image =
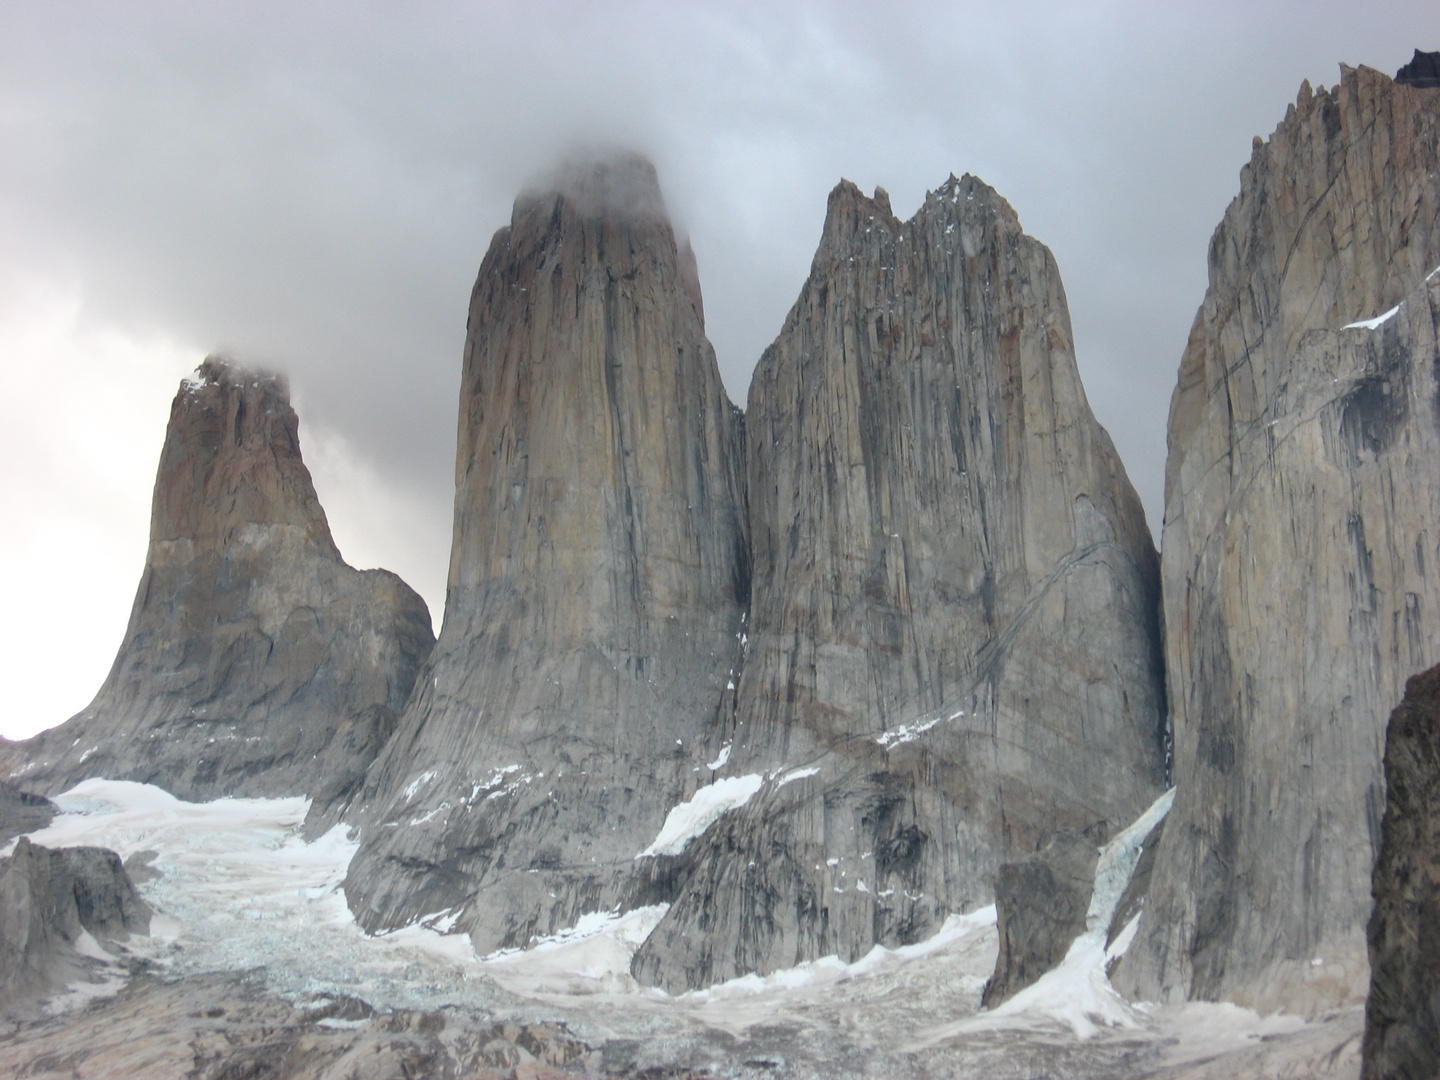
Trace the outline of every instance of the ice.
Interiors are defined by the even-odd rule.
[[[1394,316],[1400,309],[1401,305],[1397,305],[1382,314],[1373,318],[1354,322],[1345,325],[1344,329],[1357,329],[1374,330]]]
[[[707,764],[706,768],[712,771],[716,771],[722,768],[728,761],[730,756],[732,745],[731,743],[725,743],[722,747],[714,761]]]
[[[1171,803],[1170,792],[1101,852],[1087,928],[1060,968],[991,1013],[974,1011],[998,950],[994,905],[949,917],[930,939],[899,948],[875,947],[852,963],[830,956],[764,975],[748,975],[674,997],[637,984],[628,972],[635,952],[667,914],[665,905],[591,913],[526,948],[477,957],[466,935],[445,932],[463,919],[464,905],[430,914],[393,933],[368,937],[355,925],[340,889],[358,842],[343,827],[305,844],[300,831],[309,804],[303,799],[228,799],[192,805],[146,785],[91,779],[55,799],[62,813],[31,839],[47,846],[99,844],[127,856],[149,850],[161,877],[139,887],[156,912],[148,939],[134,935],[125,949],[155,961],[172,977],[261,968],[268,988],[298,1003],[354,995],[378,1009],[472,1007],[487,1014],[557,1019],[584,1040],[707,1040],[720,1062],[755,1031],[793,1031],[797,1055],[884,1054],[895,1067],[888,1075],[921,1075],[925,1070],[902,1068],[908,1054],[943,1053],[945,1061],[970,1062],[971,1047],[1078,1047],[1101,1062],[1106,1045],[1152,1045],[1157,1066],[1200,1060],[1307,1029],[1294,1016],[1265,1018],[1231,1005],[1131,1006],[1105,981],[1106,958],[1122,954],[1136,933],[1133,919],[1106,952],[1104,932],[1145,839]],[[762,777],[747,776],[709,786],[670,814],[677,824],[668,843],[681,845],[731,805],[740,805],[762,787]],[[125,979],[99,944],[81,939],[79,951],[105,963],[102,983],[76,983],[47,1006],[52,1012],[72,1008],[121,989]],[[843,1068],[818,1068],[814,1075],[848,1075]],[[345,1028],[358,1022],[331,1018],[324,1025]]]
[[[634,858],[638,859],[662,855],[679,855],[692,839],[702,834],[726,811],[742,806],[763,786],[764,778],[758,774],[748,774],[743,776],[726,778],[700,789],[686,802],[671,809],[659,833],[648,847]]]

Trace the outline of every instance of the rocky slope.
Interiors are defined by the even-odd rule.
[[[455,527],[443,633],[395,737],[370,774],[356,821],[365,835],[346,885],[352,908],[366,928],[391,927],[430,913],[451,912],[482,953],[556,930],[629,897],[636,855],[655,837],[670,807],[703,782],[706,742],[741,654],[739,637],[748,588],[742,461],[743,418],[727,398],[703,327],[693,262],[679,253],[651,164],[628,157],[571,167],[545,188],[522,196],[485,257],[472,297],[461,394]]]
[[[1440,1075],[1440,666],[1408,680],[1404,699],[1390,717],[1386,731],[1385,760],[1386,801],[1379,852],[1372,878],[1373,909],[1367,931],[1372,980],[1366,1005],[1363,1080],[1421,1080]]]
[[[680,851],[664,871],[685,881],[676,902],[634,961],[636,977],[675,990],[832,954],[853,960],[875,945],[909,943],[933,933],[947,915],[990,901],[999,863],[1036,851],[1062,830],[1086,835],[1093,847],[1135,818],[1162,789],[1164,737],[1157,562],[1140,507],[1108,437],[1091,414],[1078,376],[1063,288],[1050,251],[1024,233],[1010,205],[981,181],[969,176],[942,184],[909,222],[897,221],[882,190],[869,199],[847,181],[836,187],[808,282],[753,379],[746,422],[753,585],[746,654],[725,736],[731,745],[721,778],[768,777],[751,800]]]
[[[1371,69],[1343,68],[1341,83],[1330,91],[1304,88],[1269,141],[1259,141],[1210,248],[1210,283],[1184,354],[1171,406],[1162,568],[1177,802],[1158,852],[1152,894],[1136,944],[1116,977],[1131,993],[1148,998],[1226,998],[1302,1011],[1360,999],[1367,983],[1364,929],[1384,792],[1381,764],[1384,719],[1409,674],[1440,660],[1440,543],[1436,365],[1437,285],[1423,283],[1440,261],[1440,91],[1397,83]]]
[[[5,746],[11,779],[34,791],[58,792],[91,775],[153,783],[189,800],[234,795],[309,794],[322,804],[345,797],[378,752],[410,694],[416,671],[434,642],[424,601],[396,576],[383,570],[357,571],[342,562],[300,453],[297,422],[283,378],[245,370],[213,356],[183,383],[174,400],[155,487],[148,555],[126,634],[111,672],[93,702],[73,719],[24,743]]]
[[[82,981],[117,944],[127,942],[132,934],[148,934],[151,913],[113,851],[94,847],[44,848],[21,836],[10,856],[0,860],[0,1010],[9,1010],[78,979]]]

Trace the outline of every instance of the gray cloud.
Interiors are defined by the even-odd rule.
[[[0,7],[0,238],[8,273],[72,289],[89,328],[232,354],[290,371],[321,489],[347,556],[387,564],[417,583],[440,613],[450,520],[456,394],[467,297],[481,256],[520,189],[578,145],[633,146],[655,160],[670,209],[697,251],[708,325],[731,396],[743,403],[751,369],[797,295],[819,235],[827,192],[840,177],[887,188],[903,216],[951,172],[975,172],[1009,198],[1029,231],[1054,249],[1068,290],[1086,388],[1158,526],[1166,407],[1180,353],[1205,285],[1205,250],[1256,135],[1270,133],[1303,79],[1333,84],[1341,61],[1394,71],[1416,47],[1440,46],[1440,21],[1432,2],[1300,3],[804,4],[488,1],[480,4],[64,3]],[[0,328],[5,393],[33,394],[36,358]],[[38,409],[64,410],[64,398],[34,402]]]

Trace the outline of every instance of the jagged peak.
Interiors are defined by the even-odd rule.
[[[1397,71],[1394,81],[1399,84],[1413,86],[1419,88],[1440,88],[1440,52],[1426,52],[1416,48],[1412,60]]]
[[[241,387],[248,384],[255,389],[266,388],[288,403],[289,386],[287,377],[282,373],[246,365],[225,354],[209,354],[181,384],[181,393],[192,393],[208,386]]]

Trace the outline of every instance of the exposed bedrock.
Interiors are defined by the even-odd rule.
[[[126,634],[110,674],[91,704],[65,724],[3,751],[13,780],[34,791],[58,792],[91,775],[153,783],[189,801],[228,796],[310,795],[322,804],[352,790],[388,735],[434,640],[424,600],[395,575],[383,570],[356,571],[341,560],[300,453],[297,421],[282,377],[247,370],[211,356],[181,386],[174,400],[155,487],[148,554]]]
[[[651,164],[634,156],[572,166],[548,186],[517,199],[511,225],[496,234],[479,272],[471,304],[461,392],[455,527],[443,633],[395,736],[372,770],[351,821],[364,825],[364,837],[345,886],[360,923],[373,930],[448,911],[481,951],[527,942],[628,897],[637,854],[656,835],[669,809],[703,781],[706,744],[740,658],[740,635],[748,588],[743,485],[743,418],[727,398],[702,324],[693,260],[681,258]]]
[[[969,176],[942,184],[907,223],[894,218],[883,190],[869,199],[847,181],[835,188],[810,278],[753,378],[746,423],[753,586],[746,650],[734,712],[722,716],[730,754],[717,776],[768,776],[752,799],[674,857],[680,895],[633,962],[636,977],[674,990],[835,954],[852,961],[876,944],[897,945],[927,937],[951,914],[991,901],[998,864],[1035,852],[1061,832],[1087,833],[1099,844],[1152,803],[1164,779],[1164,714],[1156,557],[1139,503],[1107,436],[1091,414],[1077,372],[1063,287],[1051,252],[1024,233],[1010,205],[984,183]]]
[[[1033,983],[1063,960],[1073,941],[1086,930],[1086,918],[1092,897],[1098,850],[1095,844],[1084,837],[1069,834],[1057,837],[1044,850],[1018,862],[1001,864],[995,888],[1000,947],[994,974],[987,983],[981,1001],[982,1007],[992,1008]]]
[[[11,855],[0,860],[0,1009],[7,1009],[84,979],[116,944],[127,942],[132,934],[148,934],[151,914],[113,851],[96,847],[45,848],[20,837]]]
[[[1115,977],[1128,993],[1150,999],[1229,999],[1258,1007],[1307,1012],[1361,999],[1369,985],[1364,930],[1370,907],[1370,878],[1385,800],[1381,765],[1385,718],[1409,675],[1440,660],[1440,400],[1436,389],[1438,277],[1425,278],[1440,262],[1440,91],[1397,84],[1378,71],[1344,68],[1339,86],[1314,93],[1307,84],[1268,142],[1257,142],[1240,187],[1210,243],[1210,286],[1194,323],[1171,404],[1162,569],[1177,800],[1161,844],[1139,936]]]
[[[0,844],[4,844],[19,835],[45,828],[57,813],[57,807],[48,799],[24,791],[5,781],[0,779]]]
[[[1367,1000],[1362,1080],[1427,1080],[1440,1075],[1440,666],[1408,679],[1404,697],[1387,724],[1384,765],[1387,795],[1378,856],[1372,877],[1373,908],[1368,928],[1371,981]]]

